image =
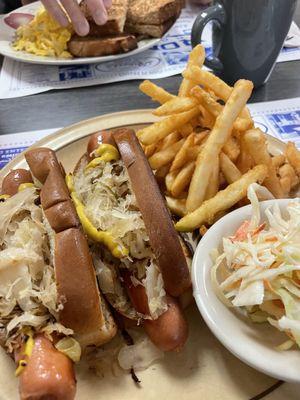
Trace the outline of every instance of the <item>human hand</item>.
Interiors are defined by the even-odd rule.
[[[84,15],[80,9],[76,0],[59,0],[66,11],[77,34],[81,36],[86,36],[89,32],[89,25],[87,20]],[[86,0],[87,7],[89,10],[96,24],[101,25],[105,24],[107,20],[107,13],[106,9],[111,6],[111,0]],[[60,6],[58,0],[41,0],[44,6],[58,23],[63,26],[67,26],[69,23],[68,19],[64,12]],[[22,0],[23,3],[26,4],[33,1],[31,0]]]

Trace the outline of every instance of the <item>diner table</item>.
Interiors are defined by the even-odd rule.
[[[138,88],[140,81],[136,80],[127,81],[95,86],[61,90],[55,90],[25,97],[19,98],[0,100],[0,135],[12,133],[67,126],[85,119],[113,112],[147,108],[152,108],[154,104],[149,98],[140,92]],[[253,92],[250,102],[257,102],[277,100],[296,97],[300,97],[300,61],[295,61],[277,63],[267,83]],[[181,75],[177,75],[153,81],[172,93],[177,92],[181,79]],[[294,19],[300,27],[300,4],[298,3]]]
[[[63,127],[93,117],[110,113],[129,110],[152,108],[154,104],[150,99],[139,91],[138,87],[141,81],[132,80],[127,81],[94,86],[63,90],[54,90],[25,97],[0,100],[0,144],[2,135],[14,133]],[[254,91],[250,102],[261,102],[300,97],[300,61],[292,61],[288,62],[277,63],[267,83]],[[270,384],[266,384],[264,391],[254,396],[251,400],[268,399],[277,400],[290,398],[294,400],[298,395],[300,387],[294,384],[283,385],[283,382],[270,380]],[[153,81],[172,93],[177,92],[182,76],[178,75]],[[300,4],[298,3],[294,19],[300,27]],[[4,59],[0,57],[0,66]]]

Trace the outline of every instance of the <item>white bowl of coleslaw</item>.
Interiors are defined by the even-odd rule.
[[[229,213],[214,224],[202,238],[195,252],[192,269],[193,291],[197,305],[204,319],[211,330],[227,349],[244,362],[263,373],[282,380],[300,383],[300,207],[300,199],[271,200],[258,203],[254,190],[252,196],[252,205],[246,206]]]

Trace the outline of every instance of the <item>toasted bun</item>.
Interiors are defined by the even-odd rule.
[[[164,285],[167,293],[175,297],[179,296],[187,290],[191,285],[190,273],[184,253],[177,233],[175,229],[161,193],[160,192],[155,178],[143,151],[133,130],[125,129],[115,130],[113,135],[126,168],[128,172],[132,187],[148,233],[151,246],[156,257],[164,281]]]
[[[79,229],[72,228],[56,234],[55,245],[55,266],[58,294],[61,301],[64,306],[59,316],[62,323],[66,326],[72,327],[79,341],[83,346],[92,344],[99,345],[108,341],[114,336],[116,328],[110,317],[110,324],[105,322],[105,316],[103,312],[104,305],[100,299],[93,265],[86,240],[83,234]]]
[[[80,224],[78,219],[76,213],[73,203],[70,199],[65,201],[61,202],[54,205],[44,211],[45,215],[47,219],[50,223],[52,229],[57,233],[70,228],[74,227],[78,228]]]
[[[50,171],[53,167],[57,167],[58,163],[56,156],[53,150],[46,148],[39,148],[30,150],[25,153],[25,158],[30,168],[32,174],[40,183],[44,183]]]
[[[116,333],[117,329],[110,313],[101,297],[97,283],[94,269],[87,242],[85,237],[79,228],[79,221],[62,174],[62,170],[54,152],[45,148],[35,148],[25,155],[33,176],[44,183],[41,192],[41,202],[49,227],[52,231],[51,236],[54,236],[54,264],[59,301],[63,306],[59,313],[59,319],[62,324],[74,330],[75,335],[82,346],[95,345],[100,345],[110,340]],[[43,161],[43,166],[38,164]]]

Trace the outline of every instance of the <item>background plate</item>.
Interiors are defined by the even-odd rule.
[[[26,13],[34,15],[39,7],[41,7],[41,2],[38,1],[31,4],[21,7],[5,16],[0,18],[0,53],[3,55],[18,61],[36,64],[59,65],[69,65],[90,63],[99,63],[116,60],[134,55],[146,50],[158,43],[160,38],[145,39],[138,42],[138,46],[135,50],[122,54],[98,57],[92,57],[74,58],[70,59],[38,56],[21,51],[16,51],[10,46],[15,34],[15,30],[9,26],[3,21],[5,17],[14,13]]]
[[[178,354],[167,354],[163,360],[144,371],[137,374],[141,381],[140,387],[136,386],[129,375],[118,377],[108,375],[102,378],[78,369],[77,377],[78,383],[77,400],[114,400],[118,399],[127,400],[141,399],[145,400],[170,399],[175,400],[246,400],[262,398],[256,396],[267,390],[275,391],[269,398],[273,400],[279,400],[285,398],[292,400],[298,399],[299,387],[289,384],[280,387],[276,380],[256,371],[240,361],[225,349],[209,330],[195,306],[191,306],[187,311],[190,333],[189,338],[184,350]],[[151,114],[151,110],[138,110],[106,115],[87,120],[63,129],[41,140],[33,146],[47,146],[57,151],[58,158],[62,161],[67,171],[72,170],[78,159],[86,149],[87,138],[89,134],[101,129],[108,129],[126,126],[135,128],[153,122],[158,119]],[[14,364],[1,348],[0,353],[0,400],[18,400],[17,378],[14,377]],[[23,168],[27,166],[22,153],[0,171],[0,181],[13,168]],[[272,152],[279,153],[284,149],[284,144],[277,140],[269,137],[269,142]]]

